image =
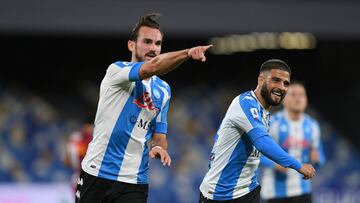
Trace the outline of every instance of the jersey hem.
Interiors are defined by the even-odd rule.
[[[127,183],[132,184],[148,184],[148,182],[139,182],[136,180],[130,180],[125,178],[119,177],[116,179],[112,179],[104,177],[98,175],[98,173],[93,171],[87,167],[86,166],[82,166],[82,170],[90,175],[101,178],[108,180],[110,180],[114,181]]]

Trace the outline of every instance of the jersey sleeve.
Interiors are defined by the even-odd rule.
[[[264,124],[261,116],[259,110],[259,106],[254,98],[249,96],[241,97],[241,96],[237,98],[239,99],[235,99],[232,104],[232,108],[229,108],[230,118],[234,125],[242,130],[248,134],[252,142],[261,137],[267,135],[267,128]]]
[[[284,167],[289,167],[298,170],[301,168],[301,163],[292,157],[287,153],[269,136],[262,136],[253,143],[254,145],[262,154],[266,156],[280,165]]]
[[[160,111],[156,118],[156,124],[155,133],[158,133],[167,134],[167,115],[169,107],[171,97],[170,88],[171,87],[167,87],[166,91],[167,93],[167,99],[164,99],[164,102]]]
[[[145,63],[143,62],[115,62],[108,67],[107,73],[110,83],[114,85],[120,85],[139,80],[141,80],[139,73],[141,66]]]
[[[263,155],[263,156],[260,157],[260,165],[261,167],[274,168],[275,166],[275,162],[274,162],[267,157]]]

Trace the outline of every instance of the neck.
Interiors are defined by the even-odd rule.
[[[131,62],[138,62],[138,61],[135,56],[132,56],[131,58]]]
[[[296,121],[301,119],[303,114],[302,112],[298,112],[294,111],[286,110],[288,115],[290,119],[291,120]]]
[[[261,92],[259,87],[257,87],[254,91],[255,95],[262,106],[268,111],[270,110],[271,106],[272,105],[267,104],[264,98],[262,97]]]

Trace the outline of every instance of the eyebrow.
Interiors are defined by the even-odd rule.
[[[142,40],[147,41],[152,41],[150,42],[155,41],[150,38],[145,38]],[[162,43],[162,40],[158,40],[156,41],[154,42],[156,43]]]

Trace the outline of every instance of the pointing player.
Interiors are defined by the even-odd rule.
[[[273,140],[269,135],[268,131],[269,127],[269,110],[271,106],[280,104],[286,94],[290,81],[291,70],[287,64],[280,60],[272,59],[261,64],[257,88],[253,91],[248,91],[241,94],[233,100],[218,130],[210,158],[209,170],[206,174],[200,186],[200,203],[217,202],[230,202],[234,203],[238,202],[255,203],[260,203],[260,187],[257,180],[258,174],[258,167],[260,160],[260,152],[284,167],[288,167],[294,169],[303,175],[304,179],[309,179],[313,177],[315,173],[315,169],[309,164],[301,164],[297,160],[290,156],[277,144]]]
[[[156,76],[170,72],[188,59],[206,61],[204,52],[212,46],[200,46],[178,51],[160,54],[163,37],[160,27],[156,20],[159,14],[150,14],[141,18],[132,31],[128,44],[128,48],[131,52],[131,62],[118,61],[110,65],[100,87],[100,94],[95,121],[93,139],[89,145],[86,155],[82,162],[82,171],[78,183],[76,195],[76,201],[85,203],[94,202],[113,202],[146,203],[148,191],[148,157],[154,158],[159,157],[163,165],[170,166],[171,159],[167,151],[166,135],[167,131],[167,115],[170,99],[170,88],[168,84]]]
[[[304,112],[307,106],[307,99],[305,87],[301,82],[292,82],[288,88],[288,92],[283,102],[284,109],[273,116],[271,120],[270,134],[277,143],[287,152],[301,162],[312,163],[316,166],[322,165],[324,161],[324,158],[320,141],[320,129],[317,122]],[[262,198],[269,203],[311,203],[311,183],[301,178],[297,173],[292,170],[288,170],[270,160],[266,157],[262,155],[260,165],[264,167],[264,173],[261,182],[263,187],[261,193]]]

